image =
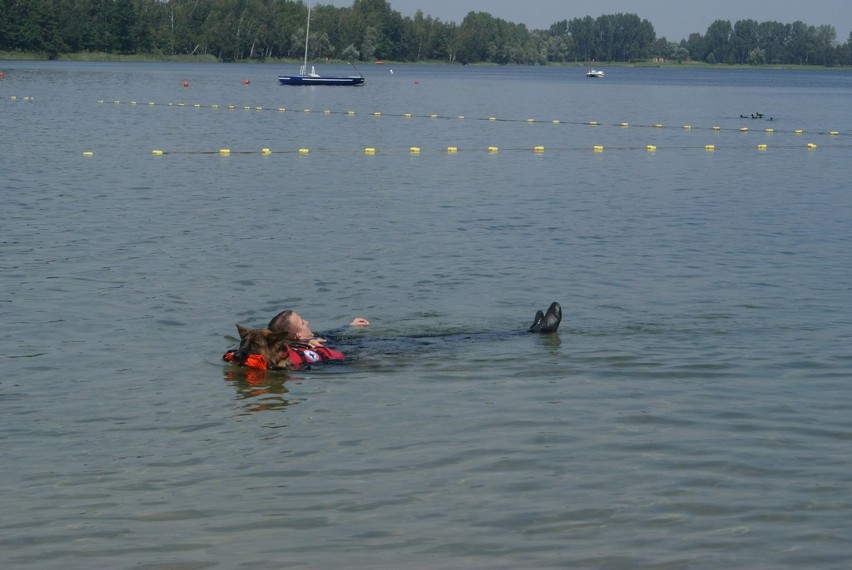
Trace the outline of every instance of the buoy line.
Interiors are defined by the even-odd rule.
[[[788,131],[782,131],[773,127],[755,128],[742,126],[734,127],[723,127],[718,125],[704,126],[695,126],[690,124],[676,125],[667,125],[660,123],[631,123],[626,121],[609,123],[605,123],[594,120],[585,121],[558,119],[545,120],[533,118],[502,118],[493,116],[483,117],[467,117],[463,115],[422,114],[406,113],[387,113],[376,111],[365,113],[351,110],[341,111],[326,109],[319,111],[310,108],[294,109],[283,107],[266,107],[255,105],[188,104],[183,102],[171,103],[145,102],[112,100],[113,105],[207,109],[213,110],[266,112],[335,115],[350,117],[358,115],[378,118],[385,117],[412,119],[420,119],[506,123],[588,126],[594,127],[609,126],[624,129],[636,128],[641,129],[664,129],[684,131],[694,131],[709,130],[715,132],[728,132],[776,134],[785,134],[842,137],[851,135],[837,130],[807,130],[798,128]],[[98,100],[98,104],[105,104],[107,100]]]
[[[492,155],[503,153],[529,153],[539,156],[546,154],[624,152],[644,151],[650,154],[673,152],[690,152],[694,151],[717,152],[766,152],[772,150],[814,150],[818,148],[817,143],[810,142],[800,145],[769,145],[765,144],[749,145],[719,145],[715,144],[672,146],[659,146],[654,144],[619,146],[607,146],[603,145],[548,147],[541,145],[530,147],[507,147],[487,146],[479,148],[451,146],[427,149],[418,146],[381,148],[370,146],[356,149],[302,148],[274,150],[266,147],[256,150],[234,150],[227,148],[215,150],[172,150],[154,149],[149,152],[154,156],[206,156],[259,155],[267,157],[273,155],[287,156],[322,155],[391,155],[408,154],[414,156],[430,153],[452,155],[464,154],[469,155],[485,153]],[[852,145],[835,145],[830,148],[852,149]],[[87,157],[94,157],[94,151],[86,150],[82,154]]]

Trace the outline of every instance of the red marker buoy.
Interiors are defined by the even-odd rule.
[[[184,86],[182,87],[189,87],[189,82],[185,81],[184,81],[182,85]]]
[[[243,80],[243,84],[245,85],[249,85],[250,84],[250,80],[246,79],[247,80]]]
[[[4,76],[4,72],[2,71],[0,71],[0,78],[3,78]]]

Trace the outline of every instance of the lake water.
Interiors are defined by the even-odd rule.
[[[0,177],[3,201],[0,277],[3,355],[0,382],[0,565],[4,568],[597,568],[601,569],[850,568],[852,524],[852,192],[852,75],[847,71],[607,69],[604,80],[587,79],[580,68],[368,66],[362,88],[298,88],[277,86],[276,75],[295,69],[256,65],[0,62]],[[256,375],[221,362],[221,353],[236,343],[235,323],[259,327],[284,308],[296,308],[319,331],[365,316],[352,364],[295,373]],[[529,327],[534,313],[558,299],[566,315],[556,336],[505,334]],[[457,336],[424,344],[392,339],[425,334]]]

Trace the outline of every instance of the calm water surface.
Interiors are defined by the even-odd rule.
[[[2,62],[0,85],[0,174],[3,202],[0,267],[3,363],[0,385],[0,565],[5,568],[794,568],[849,568],[852,563],[852,396],[849,385],[852,338],[851,75],[847,72],[608,69],[604,80],[587,80],[580,69],[369,66],[363,89],[278,87],[273,66]],[[290,374],[255,375],[222,364],[220,354],[235,342],[235,323],[258,326],[288,306],[298,309],[321,331],[363,314],[373,325],[356,333],[356,363]],[[523,330],[554,299],[562,302],[566,317],[557,336],[490,334]],[[422,334],[455,334],[451,342],[407,343],[391,339]]]

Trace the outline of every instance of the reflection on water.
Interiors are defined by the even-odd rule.
[[[284,383],[290,380],[298,380],[299,378],[290,376],[287,372],[262,370],[231,364],[224,367],[224,380],[232,385],[236,391],[236,398],[246,412],[254,412],[279,410],[292,404],[296,404],[299,400],[292,400],[285,397],[289,392]]]

